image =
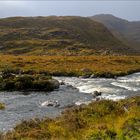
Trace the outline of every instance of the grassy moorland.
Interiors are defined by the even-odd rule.
[[[75,56],[26,56],[22,56],[4,55],[0,55],[0,70],[3,71],[10,71],[14,73],[19,73],[19,72],[23,73],[32,74],[43,73],[47,75],[70,76],[89,75],[94,74],[96,78],[97,76],[102,77],[113,77],[114,75],[118,76],[122,75],[126,75],[135,72],[139,72],[140,70],[140,56]]]
[[[69,16],[50,16],[48,17],[16,17],[6,18],[0,19],[0,54],[26,55],[81,55],[104,54],[132,54],[130,55],[140,54],[140,52],[134,50],[135,45],[133,48],[126,45],[114,37],[106,27],[101,24],[90,19],[85,17]]]
[[[55,120],[49,119],[40,120],[36,119],[28,121],[24,121],[20,124],[15,127],[15,131],[10,132],[6,134],[6,136],[2,139],[7,140],[50,140],[81,140],[79,139],[86,140],[139,140],[140,136],[140,97],[132,97],[134,98],[127,99],[120,101],[115,102],[106,100],[98,101],[92,103],[86,106],[86,105],[75,107],[64,112],[61,117],[56,118]]]

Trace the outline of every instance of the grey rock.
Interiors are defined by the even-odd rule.
[[[65,85],[65,83],[66,82],[62,81],[61,80],[60,85]]]
[[[91,78],[96,78],[95,74],[91,74],[90,77]]]
[[[52,79],[48,81],[53,85],[53,87],[54,89],[58,89],[60,85],[59,81],[54,79]]]
[[[94,97],[101,96],[103,94],[101,92],[95,91],[94,91],[93,95]]]
[[[90,75],[82,75],[84,76],[79,76],[79,78],[90,78]]]

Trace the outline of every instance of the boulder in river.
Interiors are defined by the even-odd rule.
[[[54,89],[58,89],[60,85],[60,83],[56,80],[54,79],[50,79],[49,81],[52,85]]]
[[[60,85],[65,85],[65,83],[66,82],[62,81],[61,80]]]
[[[95,74],[91,74],[90,77],[91,78],[96,78]]]
[[[96,97],[95,101],[100,101],[102,99],[100,97]]]
[[[71,85],[67,85],[67,88],[74,89],[78,90],[77,89],[77,88]]]
[[[46,101],[42,103],[41,104],[42,108],[43,106],[54,107],[59,107],[60,105],[57,100],[55,101]]]
[[[101,96],[102,94],[102,92],[96,91],[94,91],[93,94],[94,97]]]

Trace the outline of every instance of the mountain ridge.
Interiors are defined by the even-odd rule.
[[[92,20],[102,23],[105,26],[111,31],[113,35],[125,43],[131,45],[133,49],[134,46],[135,48],[135,49],[140,51],[140,21],[130,21],[123,19],[117,17],[110,14],[98,14],[100,15],[97,15],[90,17]]]
[[[32,55],[32,54],[39,55],[78,55],[107,54],[132,54],[134,49],[129,48],[129,46],[124,44],[113,36],[107,28],[102,24],[98,22],[92,20],[87,17],[73,16],[52,16],[44,17],[38,16],[40,17],[13,17],[0,19],[0,53],[5,54],[14,54],[19,55],[17,54]],[[134,53],[135,55],[135,50]]]

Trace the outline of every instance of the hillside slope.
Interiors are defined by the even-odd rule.
[[[31,55],[80,55],[103,54],[133,54],[136,53],[126,45],[125,45],[120,41],[113,36],[108,29],[101,24],[92,20],[88,18],[67,16],[63,17],[49,16],[51,17],[16,17],[0,19],[0,52],[4,54],[13,54],[20,55],[18,54]]]
[[[115,36],[123,41],[128,44],[132,44],[130,45],[135,49],[136,49],[140,51],[140,21],[131,22],[114,16],[113,15],[105,14],[99,14],[101,15],[96,15],[91,17],[92,20],[93,18],[93,20],[101,23],[105,25]]]

